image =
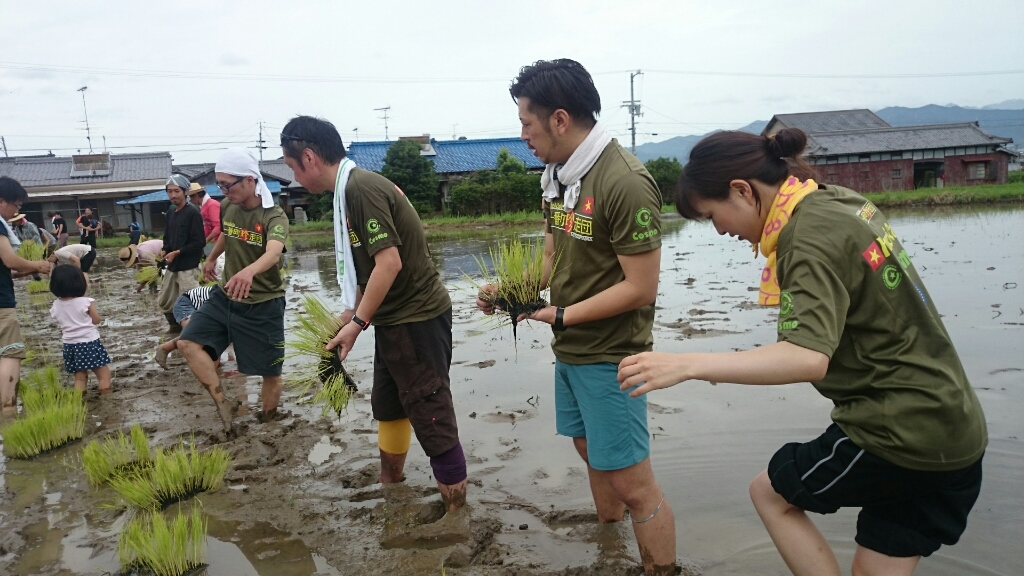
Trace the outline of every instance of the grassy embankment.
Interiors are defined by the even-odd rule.
[[[1005,202],[1024,202],[1024,182],[1015,182],[1002,185],[982,185],[966,187],[932,188],[909,191],[895,192],[867,193],[863,195],[880,207],[957,205]]]

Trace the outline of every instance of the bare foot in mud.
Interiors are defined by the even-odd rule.
[[[113,392],[112,386],[107,388],[102,388],[98,389],[99,394],[102,395],[107,395]]]
[[[260,423],[266,423],[276,421],[281,421],[291,416],[291,412],[283,411],[275,408],[269,411],[262,411],[257,415],[256,420]]]
[[[232,398],[225,398],[217,407],[219,415],[224,425],[225,432],[229,434],[232,430],[232,424],[235,414],[242,403],[240,400]]]
[[[160,365],[164,370],[168,370],[167,364],[167,360],[169,352],[158,346],[155,352],[155,357],[154,359],[158,365]]]
[[[467,480],[465,480],[455,485],[447,485],[438,483],[438,487],[447,512],[453,512],[465,506],[467,499]]]

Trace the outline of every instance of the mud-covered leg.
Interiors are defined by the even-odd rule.
[[[199,343],[178,339],[178,350],[186,360],[193,373],[208,392],[215,403],[226,432],[231,432],[231,427],[235,412],[241,403],[236,399],[227,399],[224,394],[214,361]]]
[[[13,413],[16,409],[16,387],[20,377],[20,372],[21,360],[18,358],[0,357],[0,397],[2,397],[2,405],[4,413]]]

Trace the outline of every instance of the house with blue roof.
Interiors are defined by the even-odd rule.
[[[417,141],[421,147],[421,155],[431,160],[441,182],[442,197],[447,199],[450,186],[461,177],[477,171],[496,169],[497,157],[500,150],[507,149],[510,154],[524,163],[528,171],[542,171],[545,165],[530,151],[525,142],[518,138],[507,138],[436,140],[427,135],[418,137],[400,138],[400,140],[409,139]],[[359,166],[365,169],[380,172],[383,167],[386,153],[394,141],[375,141],[371,142],[352,142],[348,148],[348,156]]]

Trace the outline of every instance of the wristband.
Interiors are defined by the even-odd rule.
[[[563,324],[563,320],[565,308],[563,307],[557,307],[556,310],[555,322],[552,326],[552,330],[555,332],[561,332],[566,330],[566,326]]]
[[[365,331],[370,327],[370,323],[362,319],[355,315],[354,314],[351,320],[361,328],[361,331]]]

